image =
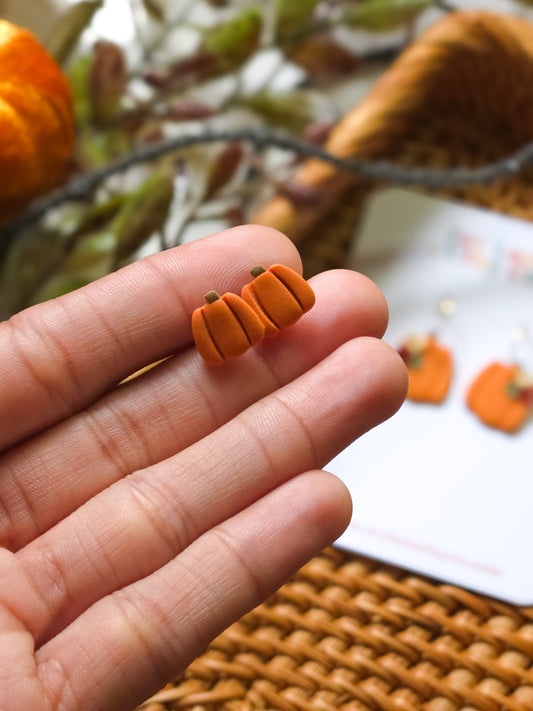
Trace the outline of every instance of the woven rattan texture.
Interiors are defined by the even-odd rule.
[[[325,147],[336,156],[384,159],[410,166],[442,168],[458,166],[478,166],[507,156],[533,139],[533,25],[518,18],[481,12],[451,14],[431,27],[399,57],[362,101],[340,121],[333,131]],[[376,185],[335,169],[316,160],[305,162],[294,178],[294,183],[306,186],[307,203],[294,204],[286,195],[276,196],[254,215],[253,221],[275,227],[286,233],[298,244],[307,276],[344,263],[347,249],[368,194]],[[451,193],[455,197],[526,219],[533,219],[533,171],[529,168],[512,177],[487,186],[474,185]]]
[[[286,711],[334,711],[404,711],[420,709],[427,711],[466,711],[471,709],[526,711],[533,709],[533,609],[522,610],[443,584],[439,584],[385,565],[331,549],[316,557],[272,598],[225,631],[190,667],[182,679],[168,687],[141,708],[145,711],[165,711],[172,709],[243,711],[254,709],[280,709]]]
[[[293,711],[412,711],[533,710],[533,609],[520,609],[337,550],[329,550],[311,561],[271,599],[224,632],[189,668],[183,676],[142,706],[143,711],[190,709],[197,711],[248,711],[254,709]],[[456,13],[437,24],[401,56],[370,93],[335,129],[326,148],[336,155],[387,158],[408,165],[434,166],[477,165],[503,157],[533,139],[533,26],[518,19],[481,13]],[[299,246],[307,275],[342,264],[364,202],[376,185],[333,170],[317,161],[306,161],[295,179],[317,190],[309,204],[294,205],[284,197],[274,197],[254,220],[274,226],[290,235]],[[527,170],[490,186],[475,186],[453,193],[465,200],[527,219],[533,219],[533,171]]]

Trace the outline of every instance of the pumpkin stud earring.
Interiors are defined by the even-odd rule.
[[[442,345],[434,334],[425,335],[415,334],[408,337],[397,350],[407,366],[408,374],[408,387],[407,398],[412,401],[422,403],[439,404],[443,402],[448,392],[452,377],[453,363],[450,350]],[[455,311],[455,303],[450,298],[442,300],[439,305],[439,312],[442,318],[450,316]]]
[[[274,264],[267,269],[262,266],[257,266],[252,269],[251,273],[254,279],[242,289],[241,296],[257,314],[264,326],[266,338],[275,336],[283,329],[294,324],[306,312],[311,309],[315,302],[315,294],[305,279],[289,267],[279,264]]]
[[[192,315],[192,329],[194,341],[201,356],[209,365],[220,365],[228,359],[242,355],[252,346],[257,344],[263,339],[265,331],[264,325],[253,309],[239,296],[229,292],[221,296],[215,291],[210,291],[205,296],[205,304],[194,311]]]
[[[486,366],[476,377],[469,387],[466,396],[466,403],[469,408],[478,418],[486,426],[500,430],[508,434],[518,432],[529,418],[533,409],[533,374],[528,372],[517,362],[503,363],[495,361]],[[514,341],[525,339],[525,330],[518,330]]]

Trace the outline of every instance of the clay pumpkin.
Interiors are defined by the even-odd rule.
[[[69,84],[60,67],[42,46],[31,32],[4,20],[0,20],[0,222],[12,216],[31,200],[55,186],[65,178],[74,142],[74,122],[73,103]]]
[[[265,328],[265,337],[272,337],[278,334],[280,330],[292,325],[315,304],[315,295],[308,283],[296,272],[285,265],[275,264],[267,269],[261,266],[254,267],[251,272],[254,279],[242,289],[241,296],[256,312],[263,323]]]
[[[263,339],[265,329],[261,321],[255,312],[242,298],[235,294],[227,293],[220,297],[216,291],[210,291],[205,297],[206,303],[194,311],[192,315],[192,328],[194,340],[199,353],[209,365],[220,365],[227,359],[241,355],[247,351],[249,347],[255,345]]]
[[[439,344],[434,336],[412,336],[398,350],[408,368],[408,387],[407,398],[416,402],[423,402],[438,404],[443,401],[448,391],[452,374],[452,360],[450,352]]]
[[[467,405],[479,418],[486,425],[510,433],[518,431],[529,417],[533,404],[533,379],[529,378],[521,368],[515,364],[510,365],[494,362],[487,366],[476,378],[472,383],[467,393]]]

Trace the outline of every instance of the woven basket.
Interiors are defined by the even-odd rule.
[[[313,560],[269,600],[222,633],[180,678],[142,706],[143,711],[190,709],[197,711],[246,711],[254,709],[344,711],[466,711],[533,710],[533,609],[521,609],[331,548]],[[483,13],[456,13],[435,25],[397,60],[371,92],[335,129],[326,148],[338,155],[384,158],[408,165],[434,166],[477,165],[501,158],[533,139],[533,26],[517,19]],[[313,206],[292,205],[285,197],[274,197],[254,219],[288,233],[302,251],[307,275],[343,264],[363,203],[376,184],[336,172],[329,166],[314,160],[305,163],[296,177],[299,182],[316,187],[324,198]],[[533,171],[528,170],[488,187],[471,187],[454,193],[465,200],[533,220]]]
[[[405,165],[439,168],[480,165],[504,158],[533,139],[533,25],[516,17],[480,13],[453,13],[434,25],[393,64],[364,99],[334,129],[325,148],[335,156],[383,159]],[[306,204],[295,205],[285,196],[274,197],[253,217],[252,222],[273,226],[290,236],[300,248],[307,276],[344,263],[346,250],[369,192],[376,184],[356,177],[317,160],[308,160],[294,177],[294,182],[312,188],[313,200]],[[451,193],[456,197],[526,219],[533,219],[533,169],[529,168],[510,178],[486,186],[474,185]]]

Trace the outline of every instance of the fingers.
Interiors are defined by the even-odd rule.
[[[405,391],[405,367],[396,352],[377,339],[361,338],[343,345],[327,358],[297,379],[251,406],[201,441],[168,459],[119,481],[92,499],[68,518],[20,551],[17,555],[32,589],[39,597],[19,611],[38,640],[48,639],[101,597],[151,573],[187,548],[194,540],[302,471],[323,466],[350,442],[388,416],[400,405]],[[17,610],[23,598],[18,594],[12,603]],[[33,618],[28,617],[27,609],[38,611]]]
[[[294,479],[200,538],[177,558],[153,575],[99,602],[61,634],[38,651],[36,658],[52,708],[100,709],[118,711],[134,708],[185,668],[217,634],[272,593],[310,558],[338,537],[349,521],[351,509],[348,492],[335,477],[314,471]]]
[[[150,257],[59,299],[35,306],[0,324],[0,347],[4,366],[0,374],[0,449],[5,448],[85,407],[127,375],[188,345],[191,341],[190,317],[192,310],[202,303],[204,293],[210,289],[238,291],[249,279],[249,269],[259,263],[283,262],[297,270],[302,270],[297,250],[286,237],[271,229],[257,226],[242,226]]]
[[[337,270],[318,275],[311,282],[317,297],[315,307],[292,328],[222,368],[207,368],[194,351],[184,353],[102,398],[90,408],[14,449],[1,458],[2,482],[0,490],[0,543],[12,550],[18,549],[62,519],[94,495],[123,476],[169,457],[203,437],[260,398],[308,370],[347,340],[364,335],[380,337],[387,326],[387,307],[382,295],[376,286],[363,276],[350,271]]]

